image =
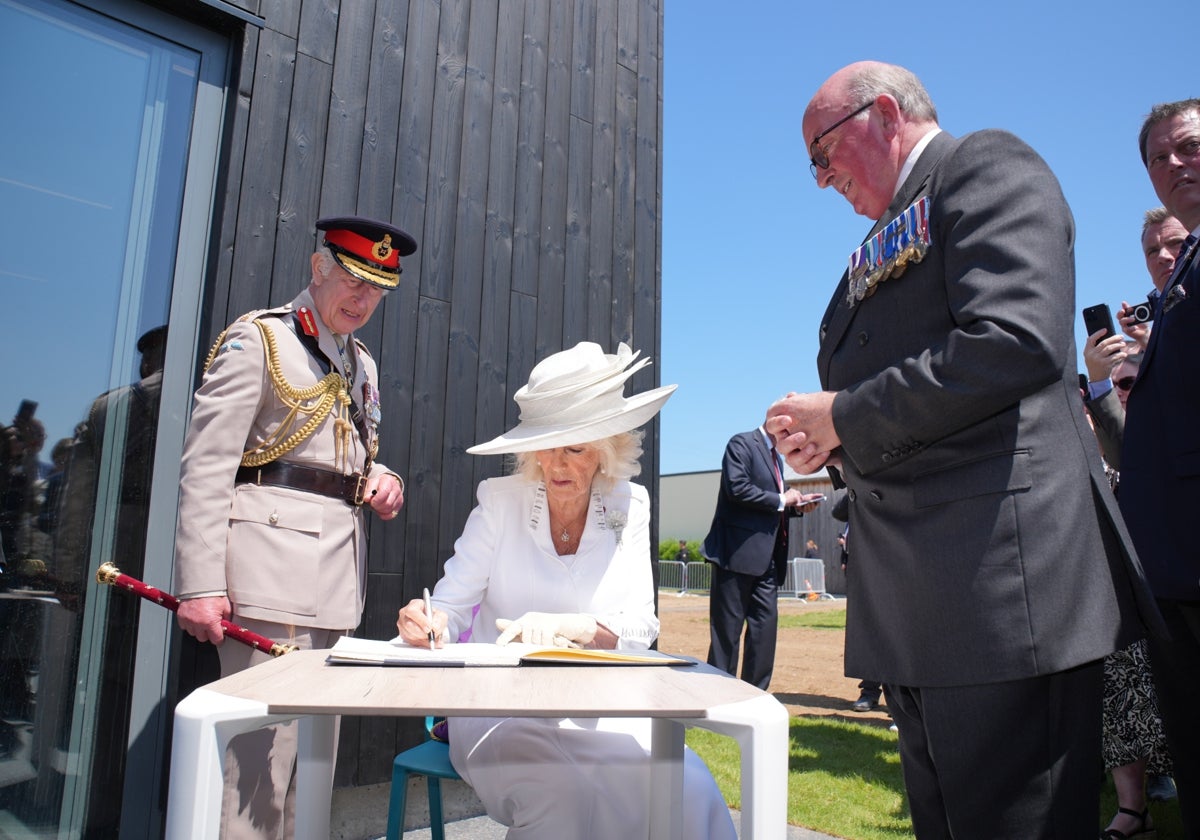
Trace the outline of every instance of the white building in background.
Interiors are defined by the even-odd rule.
[[[660,475],[658,514],[658,532],[660,540],[676,540],[680,539],[702,541],[707,534],[712,521],[720,486],[720,470]],[[831,483],[824,472],[811,476],[800,476],[786,466],[784,477],[789,486],[799,488],[803,493],[820,492],[829,496],[831,501],[818,510],[827,512],[834,497]]]

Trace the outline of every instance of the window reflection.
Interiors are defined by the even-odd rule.
[[[0,76],[23,81],[6,87],[6,111],[22,117],[0,124],[0,294],[6,300],[0,318],[0,509],[0,832],[28,836],[116,837],[120,820],[138,614],[138,601],[98,587],[93,576],[101,560],[112,560],[131,575],[142,576],[168,316],[199,57],[185,48],[59,0],[0,0]]]

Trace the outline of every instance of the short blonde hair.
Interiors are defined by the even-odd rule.
[[[610,489],[616,481],[631,479],[642,471],[639,459],[643,452],[641,444],[644,433],[640,430],[619,433],[599,440],[578,444],[596,449],[600,456],[598,473],[592,485],[602,491]],[[511,456],[513,471],[534,482],[541,482],[544,477],[536,456],[537,451],[516,453]]]

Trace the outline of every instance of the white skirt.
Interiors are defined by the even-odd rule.
[[[629,840],[649,836],[650,739],[651,720],[643,718],[564,719],[528,718],[452,718],[449,722],[450,757],[456,770],[475,790],[491,818],[509,827],[507,840]],[[684,837],[697,840],[738,840],[726,805],[705,763],[691,749],[685,749],[683,792]]]

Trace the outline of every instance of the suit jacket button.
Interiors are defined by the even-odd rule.
[[[860,346],[865,346],[869,343],[869,338],[868,333],[864,331],[859,333],[857,339]]]
[[[883,501],[883,495],[877,490],[873,490],[869,492],[873,499],[877,501]]]
[[[882,454],[881,459],[885,464],[891,461],[892,457],[891,453],[886,453],[886,452]]]
[[[849,488],[847,492],[849,498],[853,503],[856,499],[856,492],[853,488]]]

